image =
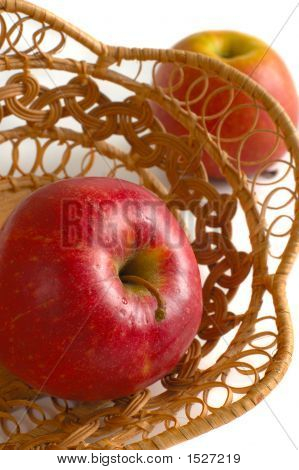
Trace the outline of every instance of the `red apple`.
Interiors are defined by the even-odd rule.
[[[37,389],[59,397],[82,400],[111,399],[131,394],[151,384],[173,369],[185,352],[198,330],[202,313],[202,298],[200,278],[197,262],[186,236],[176,220],[161,200],[144,188],[128,182],[111,178],[77,178],[57,182],[39,189],[18,205],[6,222],[0,234],[0,361],[15,374]]]
[[[177,43],[173,48],[201,53],[219,60],[231,66],[248,75],[262,86],[281,104],[295,125],[298,120],[298,100],[296,90],[290,74],[286,66],[277,53],[262,41],[254,37],[234,31],[208,31],[192,35]],[[235,166],[237,166],[238,152],[241,148],[241,168],[249,175],[255,173],[263,167],[270,152],[270,161],[281,158],[286,150],[282,140],[275,149],[276,136],[268,132],[256,132],[240,147],[243,135],[254,129],[275,131],[275,125],[266,111],[261,110],[255,123],[256,113],[252,98],[241,91],[236,91],[234,98],[229,107],[232,111],[234,106],[245,105],[227,116],[220,132],[222,148],[229,153]],[[225,109],[229,102],[230,96],[228,91],[220,89],[227,84],[224,80],[214,77],[210,78],[207,90],[203,98],[195,100],[204,91],[204,81],[195,83],[203,74],[196,68],[184,67],[184,76],[180,84],[179,72],[174,70],[172,64],[161,64],[157,69],[155,79],[157,84],[167,90],[170,80],[178,85],[172,94],[184,102],[188,96],[187,89],[195,82],[188,99],[194,100],[190,107],[193,112],[200,117],[203,113],[203,106],[205,98],[211,93],[215,93],[208,103],[206,110],[206,116],[213,116]],[[166,112],[156,104],[152,103],[155,114],[169,132],[178,135],[186,135],[186,130]],[[208,174],[213,178],[222,178],[222,174],[216,165],[205,152],[203,158]],[[221,117],[207,119],[207,129],[215,136]],[[223,139],[235,139],[230,142]]]

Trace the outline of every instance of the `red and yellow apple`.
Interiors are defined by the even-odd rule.
[[[112,399],[134,393],[159,379],[173,369],[185,352],[198,330],[202,313],[202,298],[200,277],[197,262],[185,234],[164,203],[145,188],[125,181],[109,178],[76,178],[56,182],[36,191],[17,206],[6,222],[0,234],[0,360],[9,370],[40,391],[64,398],[82,400]]]
[[[191,100],[190,109],[200,117],[205,113],[207,130],[214,135],[218,132],[222,114],[226,111],[227,115],[223,121],[219,133],[222,148],[228,152],[235,166],[239,167],[238,162],[239,158],[241,169],[248,174],[252,174],[264,167],[267,160],[271,161],[281,158],[286,150],[282,141],[277,142],[275,125],[267,112],[261,108],[257,114],[256,106],[252,106],[254,100],[243,91],[236,90],[233,99],[230,103],[231,96],[229,91],[224,89],[227,84],[224,80],[216,77],[210,77],[206,91],[204,93],[205,81],[200,79],[202,72],[197,69],[189,67],[183,67],[184,77],[180,75],[171,64],[162,64],[157,67],[155,79],[157,85],[165,88],[166,94],[170,84],[174,85],[173,92],[174,97],[184,102],[187,99]],[[207,31],[192,35],[175,44],[172,48],[201,53],[230,65],[249,76],[258,83],[281,104],[295,125],[298,119],[298,100],[296,90],[290,74],[285,64],[279,55],[264,42],[254,37],[234,31]],[[166,130],[176,135],[183,135],[187,133],[185,128],[160,107],[152,102],[155,114],[163,124]],[[204,151],[203,160],[209,175],[213,178],[223,178],[220,170],[211,158]],[[247,139],[242,143],[242,136],[250,134]],[[205,99],[210,95],[209,102],[204,106]],[[200,97],[201,92],[204,96]]]

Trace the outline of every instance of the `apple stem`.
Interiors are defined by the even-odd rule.
[[[121,278],[122,282],[126,282],[140,285],[146,288],[156,299],[158,305],[156,310],[155,313],[155,318],[158,322],[164,319],[166,315],[164,303],[160,294],[156,288],[148,281],[138,276],[132,275],[121,275]]]

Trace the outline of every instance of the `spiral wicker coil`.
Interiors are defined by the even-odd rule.
[[[90,404],[67,402],[58,398],[43,396],[0,367],[0,423],[3,437],[0,449],[163,449],[192,438],[231,421],[255,406],[276,386],[288,368],[293,348],[292,328],[286,295],[286,280],[297,253],[299,240],[298,196],[299,168],[299,143],[295,128],[279,104],[251,79],[218,61],[195,53],[172,50],[132,49],[104,45],[51,13],[21,0],[0,0],[1,85],[0,90],[1,147],[0,178],[1,224],[20,200],[39,187],[56,179],[84,175],[124,175],[156,192],[183,223],[187,212],[194,223],[194,231],[189,228],[189,236],[203,276],[204,318],[197,336],[177,367],[158,384],[135,395],[116,400]],[[270,180],[257,175],[249,180],[232,162],[232,157],[224,151],[221,127],[232,107],[233,97],[241,91],[251,97],[251,105],[257,113],[264,109],[271,117],[275,130],[250,128],[250,133],[269,132],[276,136],[273,148],[284,141],[288,155],[276,164],[277,175]],[[186,65],[201,72],[202,100],[209,101],[208,86],[211,77],[219,77],[227,83],[228,97],[227,106],[218,112],[215,132],[207,131],[208,114],[197,117],[190,110],[190,92],[184,102],[176,100],[172,92],[176,84],[170,83],[167,91],[154,83],[157,64],[169,62],[183,76]],[[162,125],[153,115],[150,101],[155,102],[186,128],[186,136],[179,137],[166,132]],[[228,184],[217,189],[208,179],[200,154],[203,148],[217,164]],[[243,229],[248,231],[248,245],[239,246],[233,223],[237,214],[244,219]],[[244,285],[250,286],[250,298],[235,302]],[[263,171],[271,165],[269,153],[262,165]],[[237,137],[241,147],[249,134]]]

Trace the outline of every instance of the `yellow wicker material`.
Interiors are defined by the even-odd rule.
[[[252,80],[220,62],[198,54],[172,50],[132,49],[104,45],[51,13],[21,0],[1,0],[0,42],[1,46],[0,127],[0,211],[2,223],[18,202],[38,187],[56,179],[79,175],[126,175],[157,193],[182,222],[187,212],[195,223],[194,234],[189,225],[189,235],[203,275],[204,319],[197,336],[177,367],[158,384],[133,396],[93,404],[75,403],[44,396],[0,368],[0,423],[4,436],[0,449],[163,449],[192,438],[231,421],[254,407],[276,386],[288,368],[293,348],[292,328],[285,290],[287,277],[296,255],[299,237],[298,201],[299,161],[299,142],[294,127],[277,102]],[[173,82],[167,91],[157,87],[154,80],[156,65],[169,61],[181,75],[186,65],[196,68],[201,74],[203,97],[208,102],[208,84],[211,77],[221,77],[227,84],[231,99],[241,90],[251,97],[251,106],[259,113],[263,108],[271,116],[276,130],[262,130],[274,133],[279,141],[284,141],[288,150],[286,158],[278,164],[275,178],[266,180],[258,175],[250,181],[232,163],[231,157],[223,149],[220,128],[230,106],[219,112],[218,126],[213,133],[207,131],[207,115],[197,118],[191,111],[187,93],[185,103],[172,98]],[[149,100],[157,103],[186,128],[186,137],[170,135],[153,115]],[[214,186],[208,179],[201,158],[202,147],[213,158],[225,177],[227,185]],[[241,230],[248,230],[248,245],[240,246],[234,222],[236,211],[244,220]],[[236,302],[246,284],[251,295]],[[270,165],[268,154],[262,169]],[[247,136],[240,136],[240,147]]]

